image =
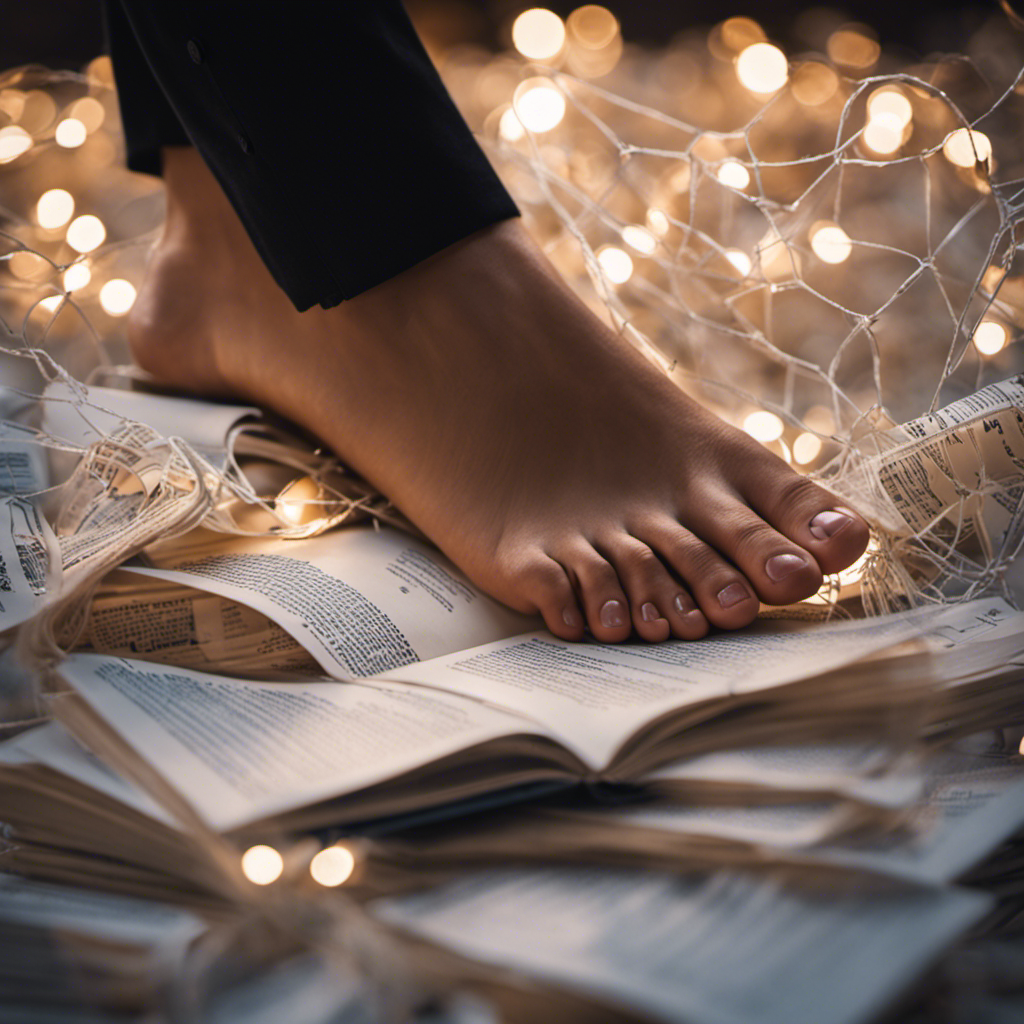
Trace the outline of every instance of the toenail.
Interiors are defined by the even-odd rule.
[[[742,584],[737,581],[725,587],[717,594],[717,598],[720,604],[723,608],[729,608],[749,598],[751,595],[747,588]]]
[[[582,625],[578,614],[574,608],[564,608],[562,615],[563,621],[568,628],[577,629]]]
[[[696,605],[687,596],[680,594],[675,597],[674,602],[674,606],[677,612],[681,616],[686,616],[698,611]]]
[[[806,560],[798,555],[786,553],[774,556],[768,559],[765,565],[765,571],[770,579],[777,582],[807,566]]]
[[[830,510],[818,514],[810,521],[810,532],[816,539],[826,540],[838,533],[853,521],[852,515],[842,511]]]
[[[608,628],[622,627],[626,622],[624,605],[619,601],[614,599],[605,602],[600,611],[600,620],[602,625]]]
[[[658,620],[661,616],[657,607],[652,602],[647,602],[642,605],[641,610],[643,621],[652,622]]]

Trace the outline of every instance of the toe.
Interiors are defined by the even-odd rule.
[[[554,635],[569,641],[583,640],[585,621],[574,590],[566,571],[557,561],[543,554],[539,554],[518,571],[517,579],[525,604],[542,615],[547,627]]]
[[[646,525],[641,538],[668,563],[684,583],[688,592],[682,591],[676,594],[682,599],[677,605],[673,599],[677,635],[690,639],[704,635],[709,623],[720,628],[735,629],[748,624],[756,617],[760,603],[750,584],[741,572],[727,561],[714,549],[677,521],[666,518]],[[696,601],[699,611],[691,610],[692,601]]]
[[[610,643],[621,642],[630,636],[632,628],[628,601],[614,567],[592,547],[578,547],[557,560],[565,565],[575,580],[591,633],[600,641]]]
[[[667,568],[649,546],[622,531],[597,546],[614,568],[628,598],[633,626],[638,636],[650,642],[667,640],[673,629],[668,614],[678,587],[674,585]]]
[[[750,475],[742,493],[753,508],[781,533],[813,555],[823,572],[834,573],[848,566],[864,552],[869,539],[869,528],[861,517],[844,505],[833,495],[805,477],[780,464],[778,471],[768,472],[763,470]]]

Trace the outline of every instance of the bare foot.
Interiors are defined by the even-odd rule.
[[[513,220],[486,229],[341,306],[298,313],[272,280],[223,194],[194,149],[167,152],[168,219],[131,318],[130,337],[139,364],[171,385],[211,394],[234,395],[269,406],[311,430],[391,499],[480,587],[516,610],[541,613],[550,631],[568,640],[581,639],[586,624],[599,640],[699,638],[713,625],[733,630],[752,621],[761,601],[783,605],[812,595],[826,573],[848,566],[865,548],[869,532],[861,519],[744,434],[706,412],[584,308]],[[359,259],[359,251],[339,251],[338,259]]]

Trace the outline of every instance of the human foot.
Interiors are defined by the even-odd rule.
[[[340,306],[298,313],[274,283],[217,184],[193,150],[175,148],[167,153],[168,219],[128,327],[138,363],[171,385],[206,393],[239,396],[271,407],[315,433],[392,500],[481,588],[517,610],[540,613],[553,634],[580,640],[586,624],[599,640],[698,638],[712,625],[733,630],[752,621],[761,601],[782,605],[813,595],[823,577],[854,562],[867,545],[868,531],[862,520],[747,436],[705,411],[587,310],[556,275],[515,220],[493,226]]]

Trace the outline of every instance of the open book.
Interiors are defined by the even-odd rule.
[[[250,682],[110,656],[74,654],[57,669],[66,691],[53,702],[54,714],[88,747],[126,778],[136,781],[180,820],[197,820],[217,831],[249,836],[343,824],[432,808],[524,786],[636,781],[665,764],[704,749],[737,747],[773,734],[806,739],[921,726],[945,727],[949,692],[962,708],[957,727],[972,732],[1006,713],[1007,700],[1021,704],[1019,671],[1007,667],[1024,649],[1023,617],[998,601],[987,601],[834,626],[767,622],[748,632],[658,645],[570,644],[542,632],[526,633],[356,681]]]

